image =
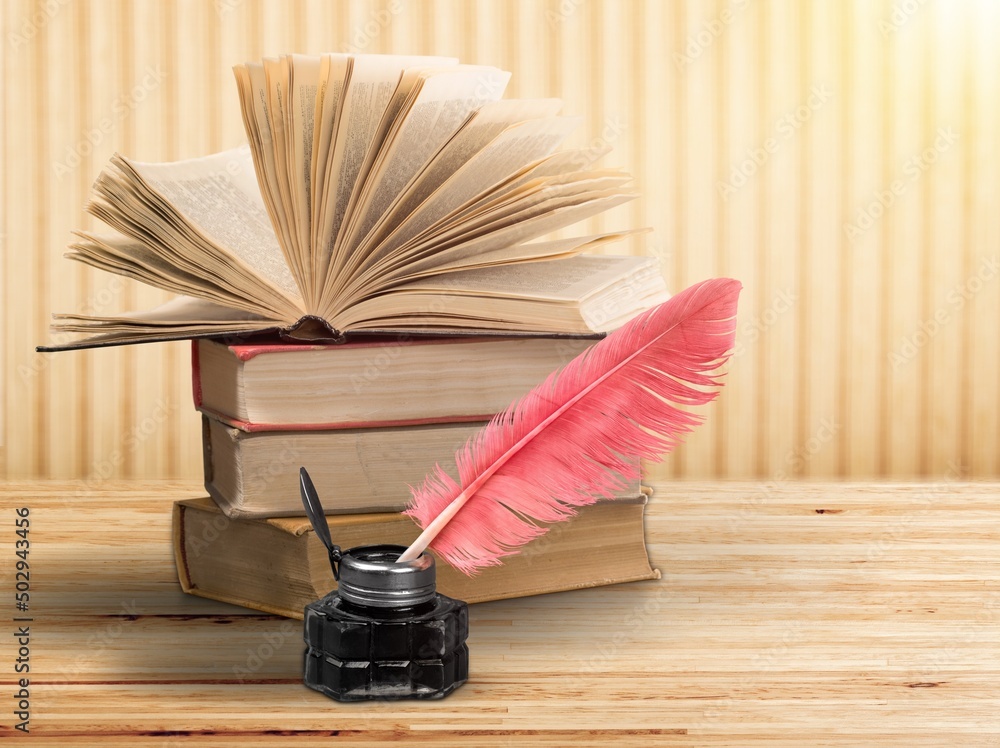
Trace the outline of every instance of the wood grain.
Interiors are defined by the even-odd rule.
[[[814,746],[933,745],[996,746],[1000,738],[1000,483],[676,483],[655,485],[646,539],[662,580],[472,606],[470,682],[442,702],[338,704],[302,686],[300,623],[185,595],[177,584],[170,547],[170,506],[173,499],[200,494],[197,483],[132,483],[14,482],[0,489],[1,596],[13,590],[14,507],[31,509],[31,735],[43,746],[103,745],[162,746],[326,745],[373,746],[400,739],[415,745],[543,745]],[[12,636],[0,637],[0,686],[14,692]],[[0,737],[13,734],[9,709],[0,718]]]

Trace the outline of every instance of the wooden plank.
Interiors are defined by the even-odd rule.
[[[245,141],[230,68],[235,63],[285,51],[429,52],[511,67],[514,94],[566,97],[566,112],[585,116],[573,144],[617,140],[617,154],[608,160],[637,174],[640,199],[589,225],[654,225],[654,236],[621,244],[621,250],[660,253],[672,290],[711,274],[732,274],[748,287],[741,304],[741,332],[773,317],[779,294],[791,287],[799,298],[765,335],[744,342],[725,393],[706,425],[657,475],[696,477],[851,477],[947,475],[954,461],[975,477],[996,478],[1000,367],[996,329],[1000,284],[993,278],[957,309],[948,294],[996,260],[998,167],[997,47],[988,33],[998,13],[990,2],[897,11],[891,2],[822,3],[545,1],[355,0],[348,2],[249,0],[162,3],[9,1],[5,6],[3,165],[5,339],[0,351],[5,377],[0,474],[6,477],[180,476],[198,474],[200,459],[187,390],[188,361],[182,345],[52,356],[35,355],[53,310],[113,313],[160,300],[164,295],[66,262],[61,256],[71,228],[87,228],[81,204],[97,171],[114,150],[142,158],[189,157]],[[719,199],[718,186],[813,84],[832,81],[835,96],[727,203]],[[936,128],[954,124],[960,139],[937,163],[913,182],[906,163],[933,144]],[[163,400],[178,408],[156,437],[131,450],[125,439]],[[135,108],[129,95],[158,64],[167,78]],[[802,457],[824,421],[837,422],[836,437]],[[925,329],[940,308],[954,320],[928,343]],[[864,213],[866,226],[855,243],[843,235]],[[887,208],[877,200],[898,180],[902,191]],[[61,178],[53,169],[75,152],[73,172]]]
[[[98,489],[74,482],[18,483],[0,487],[0,515],[31,506],[31,731],[41,745],[181,745],[195,741],[216,745],[317,744],[337,736],[339,745],[373,745],[400,738],[417,745],[541,744],[812,745],[988,745],[1000,736],[1000,562],[994,550],[1000,527],[1000,483],[861,484],[725,482],[659,483],[647,511],[650,556],[663,573],[661,580],[471,606],[471,681],[444,701],[338,704],[302,686],[300,623],[180,594],[169,546],[170,502],[199,493],[197,483],[106,483]],[[0,638],[0,663],[14,660],[14,637]],[[0,555],[13,559],[13,531],[0,538]],[[11,562],[4,562],[0,594],[11,587]],[[10,715],[0,720],[0,736],[13,734]],[[0,686],[14,688],[14,674],[3,668]]]
[[[139,738],[129,735],[101,735],[101,745],[154,746],[158,748],[172,748],[194,743],[222,748],[244,748],[248,745],[285,746],[294,738],[294,746],[326,746],[335,738],[337,747],[355,748],[382,746],[405,739],[407,745],[426,746],[507,746],[521,744],[562,748],[569,744],[583,746],[607,746],[611,740],[620,745],[694,746],[708,748],[737,745],[751,747],[799,748],[802,744],[801,733],[777,734],[754,734],[748,729],[738,734],[719,735],[706,732],[688,733],[682,730],[632,730],[625,732],[598,730],[589,731],[573,730],[466,730],[459,736],[437,729],[404,733],[376,730],[361,733],[336,729],[275,731],[274,735],[245,737],[236,733],[220,734],[213,730],[172,732],[154,737]],[[914,736],[910,733],[880,732],[860,735],[830,734],[818,735],[808,743],[812,748],[846,747],[869,748],[873,745],[942,746],[943,738],[938,734]],[[993,736],[965,731],[948,735],[972,748],[996,746]],[[36,738],[38,746],[61,748],[63,738]]]

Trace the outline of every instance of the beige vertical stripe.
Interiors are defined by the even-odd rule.
[[[11,269],[8,264],[9,251],[7,238],[9,230],[7,196],[8,192],[7,175],[0,177],[0,265],[4,279],[8,277]],[[5,395],[0,400],[0,474],[6,474],[7,452],[6,448],[7,416],[7,404]],[[5,345],[0,347],[0,387],[5,394],[12,381],[8,371],[8,354]],[[7,140],[7,121],[9,112],[6,97],[0,95],[0,148],[6,148]],[[11,28],[9,17],[12,4],[6,3],[0,9],[0,32],[5,36]],[[0,55],[0,75],[6,83],[9,68],[7,51],[10,45],[4,45],[4,50]],[[4,321],[9,317],[4,309],[4,317],[0,322],[6,339],[8,330]]]
[[[3,7],[0,227],[3,256],[3,400],[0,404],[0,473],[8,477],[194,477],[201,473],[198,420],[191,407],[188,345],[177,344],[54,355],[36,354],[32,347],[47,340],[50,312],[74,310],[108,313],[157,304],[166,294],[72,264],[61,257],[73,229],[94,226],[82,211],[93,178],[114,151],[155,161],[190,157],[234,146],[244,138],[230,67],[236,63],[286,51],[345,51],[443,54],[511,70],[509,95],[564,98],[566,112],[584,119],[573,145],[606,141],[616,148],[608,161],[633,173],[641,199],[588,223],[591,229],[649,225],[653,233],[622,244],[618,251],[656,254],[672,289],[721,273],[743,281],[737,348],[720,401],[705,410],[709,421],[653,474],[662,477],[934,477],[961,471],[980,478],[1000,472],[1000,269],[1000,146],[1000,51],[992,36],[1000,15],[991,3],[797,2],[790,0],[542,0],[350,0],[346,2],[257,0],[81,0],[71,3],[10,0]],[[786,135],[778,122],[809,115]],[[812,89],[826,86],[831,96],[817,105]],[[951,127],[956,139],[947,145],[938,130]]]
[[[832,250],[841,254],[838,307],[845,309],[840,341],[841,365],[853,372],[855,376],[840,379],[835,441],[839,473],[845,476],[871,476],[876,474],[879,451],[870,441],[851,438],[856,433],[879,434],[879,368],[882,358],[882,342],[879,335],[882,300],[879,293],[884,248],[881,222],[852,242],[839,231]],[[851,66],[849,75],[830,103],[844,125],[847,149],[839,173],[842,184],[852,189],[849,210],[887,187],[880,135],[885,112],[879,104],[883,95],[881,71],[885,44],[875,24],[860,22],[864,18],[863,3],[851,4],[844,26],[850,30]]]
[[[719,93],[722,119],[718,169],[713,176],[715,190],[721,213],[720,228],[720,247],[722,255],[718,272],[740,279],[743,284],[738,319],[736,351],[729,367],[726,386],[735,390],[752,391],[757,387],[760,350],[757,344],[759,290],[757,282],[758,257],[761,251],[759,228],[761,221],[761,191],[750,186],[735,187],[733,175],[750,150],[759,145],[766,128],[758,97],[763,72],[759,60],[759,14],[749,7],[735,15],[721,49],[724,71]],[[757,475],[757,457],[761,448],[756,427],[763,409],[756,398],[723,398],[719,404],[720,420],[718,434],[724,440],[723,459],[716,472],[721,476],[747,478]],[[736,253],[728,250],[734,243],[741,248]]]
[[[678,288],[714,276],[716,272],[716,250],[719,201],[715,183],[720,164],[712,132],[720,123],[720,114],[715,107],[715,90],[721,65],[717,47],[713,44],[703,51],[684,71],[684,91],[679,102],[685,135],[685,145],[678,177],[684,186],[686,215],[698,217],[684,222],[684,239],[680,251],[684,258],[683,274],[679,279]],[[691,435],[677,453],[678,477],[689,477],[697,472],[700,465],[709,470],[715,470],[714,459],[715,431],[718,425],[712,416],[718,405],[712,404],[705,409],[706,422]],[[693,1],[685,3],[684,27],[688,36],[699,35],[705,24],[719,17],[719,3],[706,3]]]
[[[1000,98],[996,94],[996,77],[982,75],[981,70],[1000,70],[1000,47],[987,27],[977,23],[969,72],[970,81],[969,130],[966,140],[970,152],[965,173],[967,188],[966,238],[974,269],[1000,263],[1000,211],[996,210],[1000,197],[996,173],[990,171],[1000,158],[1000,143],[996,136],[996,124],[1000,119]],[[1000,336],[996,333],[1000,314],[1000,283],[987,281],[967,306],[968,326],[965,330],[971,360],[966,368],[968,377],[964,392],[971,411],[968,437],[970,441],[970,473],[976,476],[997,474],[1000,470],[1000,394]]]

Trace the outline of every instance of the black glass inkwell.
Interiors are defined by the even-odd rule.
[[[343,551],[333,544],[322,507],[306,469],[300,469],[302,499],[316,534],[328,549],[338,588],[304,608],[304,684],[338,701],[415,698],[444,698],[468,679],[468,604],[437,593],[434,557],[426,552],[411,562],[396,563],[405,548],[393,545],[362,546]]]

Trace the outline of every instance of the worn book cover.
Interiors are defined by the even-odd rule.
[[[173,511],[173,542],[179,580],[185,592],[292,618],[302,618],[304,606],[336,588],[326,551],[306,518],[233,519],[226,517],[210,497],[176,501]],[[577,517],[552,527],[549,532],[497,566],[470,577],[439,561],[437,591],[471,603],[656,578],[660,573],[650,567],[643,532],[645,493],[635,497],[600,503],[581,508]],[[334,542],[345,548],[376,543],[408,545],[420,531],[409,517],[396,513],[337,516],[327,515]]]

